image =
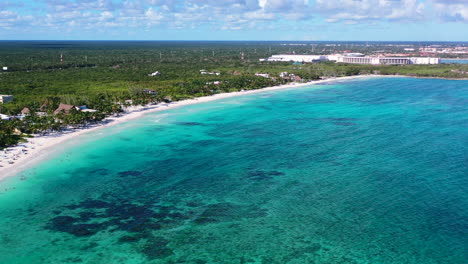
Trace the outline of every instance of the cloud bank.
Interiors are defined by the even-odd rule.
[[[468,5],[467,0],[129,0],[20,0],[14,2],[8,1],[0,3],[0,30],[6,31],[49,30],[68,32],[76,30],[85,31],[100,31],[105,32],[113,29],[124,28],[131,32],[134,28],[150,30],[157,28],[169,30],[207,28],[214,31],[219,30],[229,31],[248,30],[274,30],[280,28],[284,30],[289,26],[298,25],[298,21],[304,24],[368,24],[372,25],[380,23],[415,23],[419,21],[433,21],[463,23],[468,23]]]

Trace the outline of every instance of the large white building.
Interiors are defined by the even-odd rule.
[[[343,56],[336,61],[339,62],[345,63],[362,64],[370,64],[374,65],[389,64],[411,64],[411,62],[410,58],[390,57],[353,57]]]
[[[272,55],[271,57],[264,59],[260,59],[260,61],[276,61],[287,62],[291,61],[298,62],[309,62],[324,61],[328,60],[327,56],[325,55],[294,55],[284,54],[280,54],[278,55]]]
[[[337,58],[336,62],[350,63],[357,64],[361,64],[384,65],[394,65],[415,64],[440,64],[440,58],[420,57],[356,57],[342,56]]]
[[[393,65],[416,64],[440,64],[440,58],[422,57],[373,57],[365,56],[361,54],[349,54],[341,55],[343,54],[321,55],[293,55],[281,54],[279,55],[274,55],[268,58],[264,59],[260,59],[260,61],[281,61],[285,62],[289,61],[300,62],[307,62],[330,61],[334,61],[340,63],[365,64],[378,65]]]
[[[414,64],[440,64],[440,58],[430,57],[411,57],[410,59],[413,65]]]

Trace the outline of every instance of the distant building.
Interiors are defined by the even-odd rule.
[[[278,75],[282,78],[289,76],[288,72],[282,72]]]
[[[303,81],[301,77],[296,75],[292,77],[292,80],[296,82],[300,82]]]
[[[269,58],[264,59],[260,59],[260,61],[285,61],[306,62],[333,61],[343,63],[361,64],[382,65],[393,65],[416,64],[440,64],[440,58],[430,57],[392,57],[376,56],[370,57],[360,53],[346,53],[344,54],[318,55],[274,55]]]
[[[29,108],[23,108],[21,111],[21,115],[27,115],[31,113],[29,112],[31,112]]]
[[[48,102],[44,102],[39,108],[40,111],[46,111],[48,109],[49,103]]]
[[[221,74],[218,72],[208,72],[205,70],[200,70],[200,74],[205,75],[214,75],[218,76]]]
[[[413,57],[409,58],[412,64],[440,64],[440,58],[430,57]]]
[[[299,76],[291,73],[285,72],[281,72],[280,74],[279,72],[279,77],[285,80],[291,80],[297,82],[303,81],[303,79]]]
[[[324,55],[298,55],[281,54],[277,55],[272,55],[271,57],[264,59],[260,59],[260,61],[265,61],[288,62],[292,61],[295,62],[311,62],[324,61],[328,60],[326,56]]]
[[[0,119],[3,120],[9,120],[12,118],[9,116],[4,114],[0,114]]]
[[[12,101],[13,101],[13,96],[11,95],[0,95],[0,103],[6,103]]]
[[[85,105],[81,106],[78,106],[78,109],[82,112],[98,112],[98,110],[90,109]]]
[[[98,112],[98,110],[92,109],[84,109],[80,111],[83,112],[92,112],[90,113]]]
[[[255,76],[258,76],[266,78],[270,78],[270,75],[267,73],[255,73]]]
[[[440,64],[440,58],[420,57],[342,57],[337,60],[337,62],[349,63],[358,64],[363,64],[384,65],[394,65],[417,64]]]
[[[152,95],[156,95],[157,93],[155,90],[151,89],[144,89],[143,91],[147,94]]]
[[[364,57],[365,55],[361,53],[344,53],[343,56],[348,57]]]
[[[73,109],[77,110],[81,110],[79,108],[73,105],[69,105],[61,103],[60,103],[59,107],[54,111],[54,114],[58,114],[62,112],[66,114],[68,114],[71,112],[69,111]]]
[[[20,113],[20,114],[15,117],[21,120],[23,120],[25,117],[30,115],[31,113],[30,109],[28,108],[23,108]],[[35,115],[41,117],[41,116],[45,116],[48,114],[44,112],[35,112]]]
[[[148,74],[148,76],[157,76],[162,74],[158,71]]]
[[[411,62],[409,58],[403,58],[383,57],[343,57],[342,60],[337,61],[340,62],[346,63],[361,64],[372,64],[376,65],[385,64],[392,64],[390,65],[399,64],[401,65],[406,64],[411,64]]]

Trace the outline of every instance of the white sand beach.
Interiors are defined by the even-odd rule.
[[[52,133],[42,136],[37,135],[33,138],[27,138],[28,142],[19,144],[18,146],[10,147],[5,150],[0,151],[0,181],[4,179],[18,174],[22,171],[35,165],[40,161],[48,158],[54,152],[54,147],[71,139],[92,131],[117,124],[140,117],[148,113],[165,110],[182,106],[187,105],[212,101],[226,98],[275,90],[306,86],[327,83],[327,82],[366,78],[381,77],[388,77],[390,76],[372,75],[362,75],[356,76],[332,78],[304,83],[292,83],[285,85],[270,87],[261,89],[219,94],[174,102],[170,103],[162,103],[153,105],[139,106],[133,106],[126,109],[124,113],[118,116],[111,116],[107,118],[101,123],[85,128],[72,129],[62,132]]]

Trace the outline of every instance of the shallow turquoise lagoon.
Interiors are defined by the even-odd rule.
[[[55,155],[32,169],[0,183],[0,263],[266,263],[375,263],[462,264],[468,261],[468,81],[400,78],[372,78],[242,96],[150,114],[145,117],[88,134],[59,147]]]

